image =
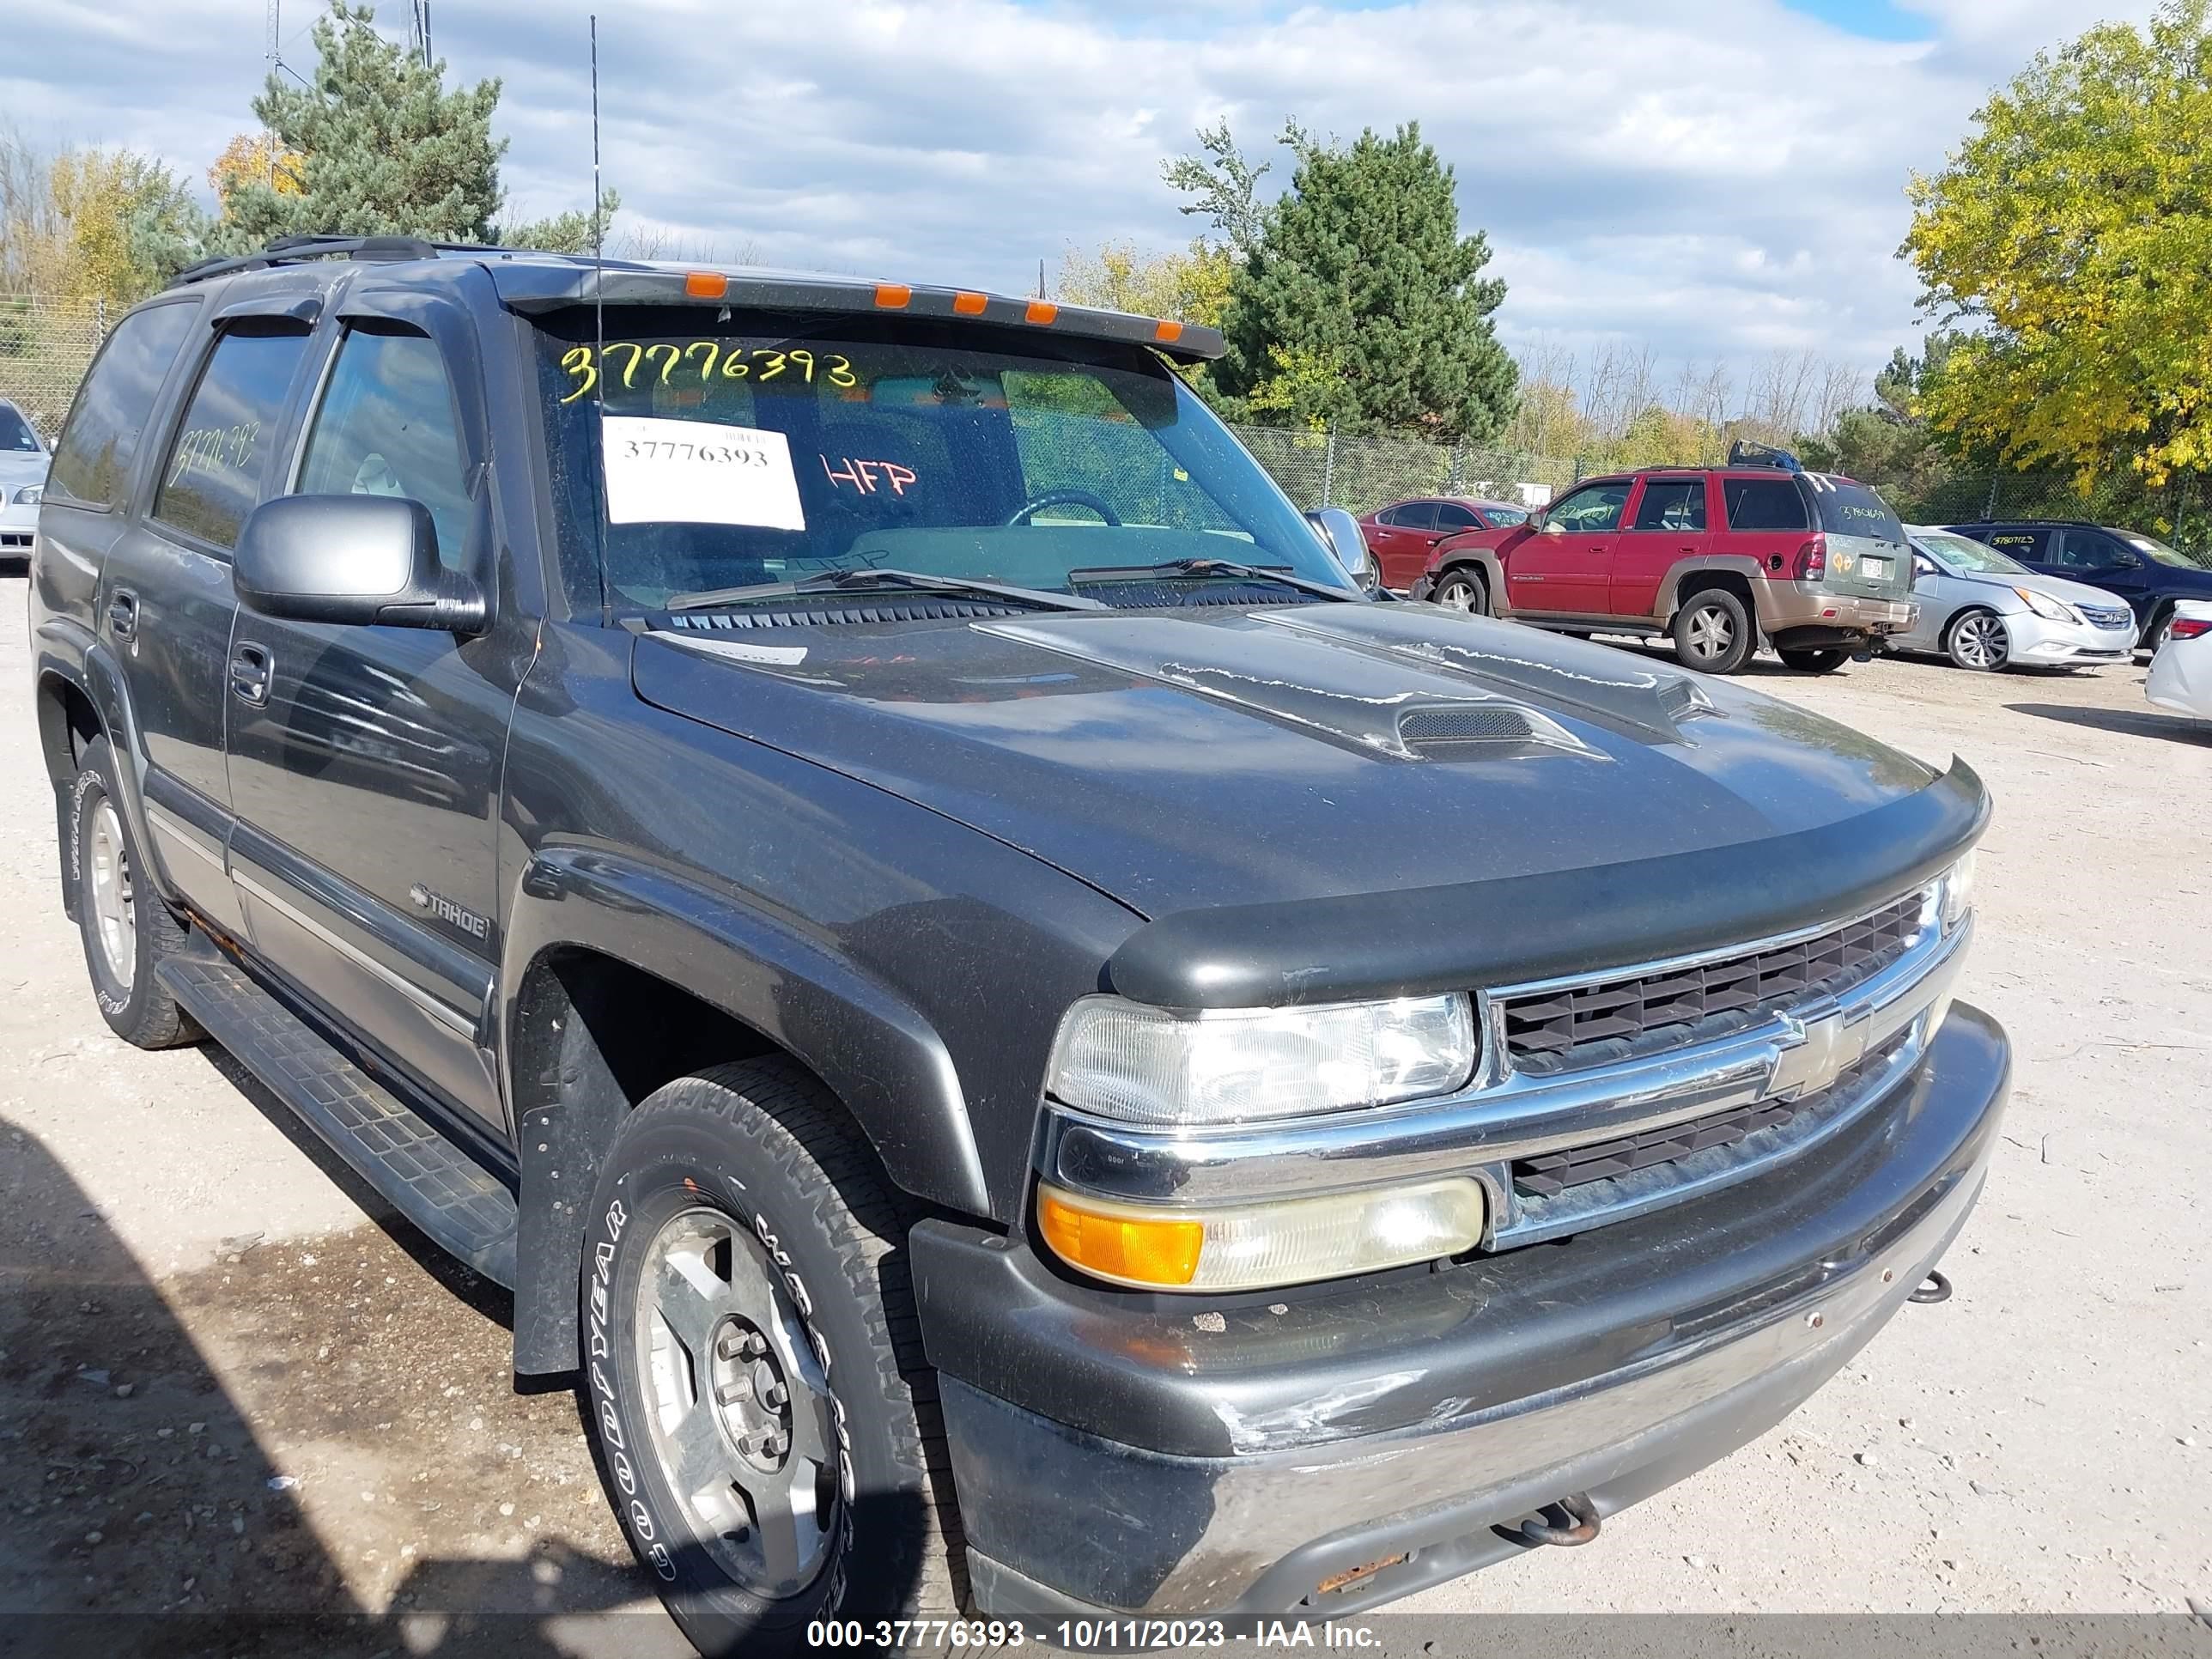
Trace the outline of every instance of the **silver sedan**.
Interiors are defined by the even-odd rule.
[[[2137,622],[2126,600],[2100,588],[2031,571],[1992,547],[1948,530],[1907,526],[1914,566],[1912,598],[1919,613],[1911,629],[1890,640],[1892,651],[1942,653],[1961,667],[1984,672],[2024,665],[2081,667],[2132,662]]]

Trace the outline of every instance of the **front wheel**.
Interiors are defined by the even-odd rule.
[[[1713,674],[1725,675],[1737,672],[1750,658],[1756,646],[1756,637],[1747,606],[1734,592],[1718,587],[1700,591],[1681,603],[1670,629],[1679,659],[1686,666]]]
[[[2003,666],[2008,656],[2008,636],[2002,619],[1990,611],[1970,609],[1954,619],[1945,635],[1945,650],[1957,666],[1975,672],[1993,672]]]
[[[1447,571],[1439,580],[1431,597],[1433,603],[1448,609],[1468,613],[1487,615],[1489,609],[1486,584],[1479,571],[1461,568]]]
[[[1808,647],[1804,648],[1778,648],[1778,655],[1784,665],[1796,672],[1820,675],[1833,672],[1850,659],[1851,653],[1847,649],[1838,647]]]
[[[705,1655],[779,1656],[804,1650],[810,1620],[958,1614],[957,1517],[930,1474],[945,1467],[933,1372],[923,1358],[904,1256],[902,1213],[832,1100],[805,1072],[781,1060],[735,1063],[665,1085],[640,1105],[610,1144],[590,1212],[579,1307],[584,1389],[604,1484],[632,1544],[679,1627]]]
[[[100,1013],[114,1034],[140,1048],[155,1049],[197,1040],[200,1032],[155,975],[160,963],[185,948],[185,933],[152,884],[146,859],[130,827],[117,795],[117,763],[107,738],[97,738],[86,747],[70,797],[70,866],[88,969]]]

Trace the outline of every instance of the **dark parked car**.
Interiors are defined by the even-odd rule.
[[[973,1617],[947,1646],[1079,1638],[1070,1620],[1176,1614],[1201,1644],[1264,1614],[1349,1613],[1541,1545],[1563,1545],[1774,1425],[1854,1356],[1931,1273],[1981,1192],[2008,1081],[2003,1032],[1953,996],[1972,930],[1971,865],[1989,803],[1966,765],[1940,772],[1807,711],[1578,641],[1362,592],[1356,526],[1304,519],[1172,370],[1222,349],[1211,331],[971,291],[373,240],[304,239],[196,270],[119,321],[94,364],[58,447],[31,575],[36,704],[61,845],[61,887],[104,1018],[132,1043],[218,1041],[432,1240],[511,1291],[516,1373],[575,1378],[611,1501],[652,1583],[702,1650],[769,1655],[884,1642],[904,1616]]]
[[[2133,530],[2081,521],[2005,520],[1953,525],[1946,527],[1994,547],[2030,569],[2104,589],[2127,600],[2139,623],[2137,649],[2149,652],[2160,642],[2177,602],[2212,599],[2212,565],[2156,538]]]
[[[1390,504],[1358,520],[1366,541],[1380,565],[1383,586],[1401,592],[1411,587],[1428,565],[1433,550],[1449,538],[1471,531],[1502,530],[1524,523],[1530,515],[1528,507],[1473,498],[1447,496],[1417,498]]]

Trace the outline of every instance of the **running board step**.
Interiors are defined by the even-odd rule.
[[[495,1282],[510,1288],[515,1282],[517,1204],[506,1187],[227,959],[198,952],[165,959],[156,970],[161,981],[210,1036],[316,1131],[349,1165],[440,1247]]]

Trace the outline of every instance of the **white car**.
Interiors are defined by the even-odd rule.
[[[40,497],[50,461],[46,446],[29,420],[11,403],[0,398],[0,561],[28,559],[37,523]]]
[[[2212,720],[2212,601],[2182,600],[2175,605],[2168,629],[2150,665],[2145,694],[2153,704]]]

